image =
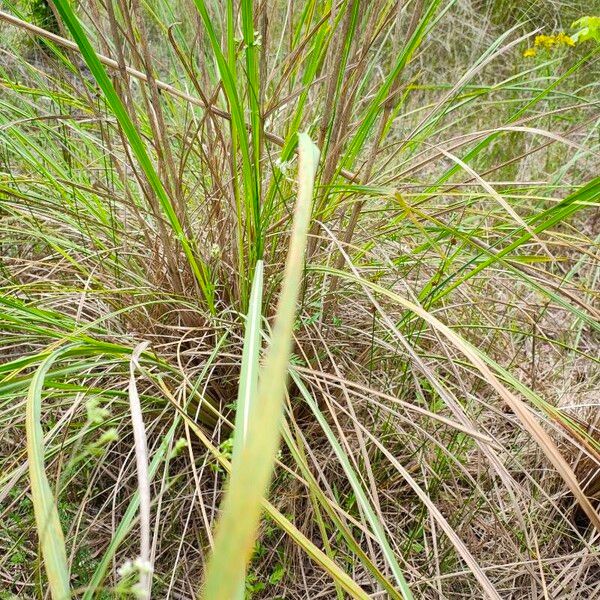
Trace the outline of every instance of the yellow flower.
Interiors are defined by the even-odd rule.
[[[526,58],[531,58],[536,56],[537,55],[537,51],[536,49],[532,47],[533,48],[528,48],[524,51],[523,56]]]
[[[567,46],[571,46],[571,47],[575,46],[575,41],[570,36],[565,34],[564,32],[560,32],[556,37],[556,41],[558,44],[562,44]]]
[[[542,48],[549,51],[555,47],[562,46],[575,46],[575,40],[563,32],[561,32],[554,36],[542,34],[535,37],[534,48]],[[534,56],[533,54],[529,54],[529,49],[525,52],[528,52],[527,56]]]
[[[555,37],[542,34],[535,37],[534,47],[538,47],[542,46],[546,49],[551,49],[556,42]]]

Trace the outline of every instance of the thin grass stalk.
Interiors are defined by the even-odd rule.
[[[179,241],[208,307],[211,312],[215,311],[214,300],[214,288],[207,269],[203,262],[195,255],[190,242],[186,236],[170,198],[148,154],[143,141],[132,121],[127,110],[122,102],[89,40],[79,20],[73,11],[68,0],[56,0],[55,5],[62,19],[75,40],[87,65],[104,94],[128,141],[134,154],[152,189],[158,198],[162,209],[173,230],[174,235]]]
[[[130,364],[130,377],[128,389],[134,437],[139,495],[140,523],[140,557],[143,567],[140,577],[140,587],[145,598],[150,598],[152,582],[151,545],[150,533],[151,525],[151,504],[150,481],[148,471],[148,448],[142,410],[136,383],[135,371],[138,366],[140,356],[148,346],[148,342],[143,342],[136,347],[132,353]]]

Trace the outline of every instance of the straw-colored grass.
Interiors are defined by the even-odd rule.
[[[0,18],[0,598],[333,599],[489,598],[576,599],[600,597],[600,438],[598,432],[600,259],[598,97],[600,36],[590,6],[581,2],[438,0],[171,1],[16,0],[1,5]]]

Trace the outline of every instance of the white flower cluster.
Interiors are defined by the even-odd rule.
[[[153,571],[152,565],[139,557],[132,561],[130,560],[125,561],[118,569],[117,572],[121,580],[135,579],[139,581],[139,576],[143,574],[146,575],[151,576]],[[141,600],[146,600],[148,597],[147,590],[143,589],[138,581],[131,585],[127,585],[127,591]],[[121,587],[124,582],[121,582]]]

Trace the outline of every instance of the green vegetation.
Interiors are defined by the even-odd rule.
[[[599,316],[600,246],[599,19],[584,2],[439,0],[301,0],[154,0],[128,2],[11,0],[0,11],[0,598],[174,598],[233,599],[594,598],[600,594]]]

